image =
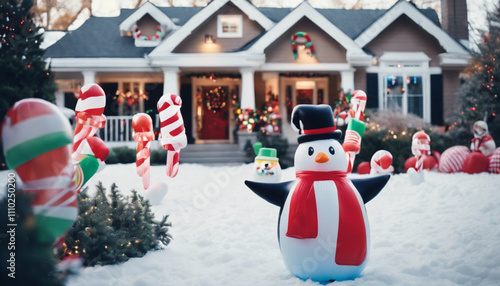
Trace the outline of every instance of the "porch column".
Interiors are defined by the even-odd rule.
[[[255,69],[251,68],[241,68],[240,71],[242,79],[241,90],[242,88],[241,95],[241,100],[240,104],[242,109],[255,109],[255,98],[254,77],[254,73]]]
[[[58,91],[55,94],[56,104],[57,106],[64,107],[65,105],[65,96],[64,92]]]
[[[162,68],[164,75],[164,83],[163,94],[171,93],[174,94],[179,95],[179,72],[180,72],[179,68],[173,67],[175,68]]]
[[[95,83],[95,78],[96,72],[94,71],[82,71],[82,73],[84,81],[84,85]]]
[[[352,92],[356,91],[355,90],[354,83],[354,68],[353,70],[343,71],[339,72],[341,73],[341,89],[342,87],[344,91],[346,94],[349,90]]]

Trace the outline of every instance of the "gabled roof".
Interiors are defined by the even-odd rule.
[[[252,44],[252,45],[247,51],[257,53],[264,53],[264,50],[278,38],[300,20],[305,17],[310,20],[346,49],[348,58],[364,59],[366,60],[371,59],[371,56],[366,53],[347,35],[315,9],[307,2],[304,1],[265,34]]]
[[[258,9],[247,0],[212,0],[207,6],[192,17],[180,28],[169,36],[167,40],[163,41],[150,55],[151,56],[161,55],[171,52],[198,27],[203,23],[211,16],[215,14],[218,10],[228,3],[232,3],[247,15],[250,19],[255,21],[261,25],[267,32],[275,23],[268,18]]]
[[[122,34],[127,31],[131,31],[138,20],[139,20],[147,14],[154,18],[161,26],[167,30],[177,29],[178,27],[171,19],[156,6],[148,1],[142,5],[134,12],[119,24],[120,33]]]
[[[470,54],[467,50],[440,27],[436,23],[432,21],[412,4],[404,0],[400,0],[395,4],[384,14],[380,17],[357,37],[355,41],[360,47],[364,47],[374,39],[390,25],[402,15],[406,15],[423,29],[437,39],[440,44],[448,53],[465,54]]]

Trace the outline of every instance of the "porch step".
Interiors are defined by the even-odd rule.
[[[190,144],[185,148],[181,150],[180,157],[180,163],[194,163],[211,165],[216,164],[240,164],[246,163],[251,161],[244,152],[240,150],[237,144]]]

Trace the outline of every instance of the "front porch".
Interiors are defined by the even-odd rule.
[[[183,101],[182,112],[189,144],[224,143],[233,144],[238,142],[238,129],[247,132],[260,127],[245,121],[238,121],[238,116],[246,110],[261,111],[265,114],[272,105],[272,110],[281,120],[279,127],[270,130],[280,134],[292,142],[296,139],[296,132],[291,129],[290,118],[293,107],[298,104],[329,104],[333,106],[338,97],[338,92],[341,87],[349,86],[354,90],[353,71],[340,70],[334,71],[272,71],[267,67],[265,71],[244,69],[233,69],[196,71],[192,68],[163,70],[163,77],[161,72],[108,72],[56,73],[56,80],[58,84],[57,104],[72,109],[76,104],[79,89],[82,85],[96,81],[104,90],[107,96],[106,108],[104,112],[108,120],[105,128],[99,131],[98,135],[111,146],[133,145],[131,122],[133,115],[138,112],[146,112],[153,118],[155,131],[160,129],[156,103],[163,94],[173,92],[179,93]]]

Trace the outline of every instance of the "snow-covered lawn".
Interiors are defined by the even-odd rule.
[[[166,181],[170,190],[158,206],[152,207],[158,219],[168,213],[173,224],[171,231],[174,241],[162,250],[148,253],[145,257],[131,259],[121,265],[87,268],[69,281],[68,285],[308,285],[320,285],[311,281],[303,281],[293,276],[285,267],[279,251],[276,229],[279,209],[258,197],[245,187],[243,180],[251,178],[252,164],[232,167],[211,167],[182,163],[178,176],[173,179],[165,177],[165,166],[153,166],[151,170],[152,185]],[[366,205],[371,227],[371,253],[368,264],[360,277],[352,281],[334,282],[338,285],[500,285],[500,176],[485,173],[476,175],[456,174],[445,174],[426,172],[424,184],[412,187],[406,174],[393,176],[382,193]],[[89,182],[92,190],[99,180],[108,188],[115,181],[124,194],[129,194],[131,189],[142,190],[141,180],[135,173],[135,164],[110,165]],[[283,180],[294,179],[294,171],[291,167],[283,172]]]

